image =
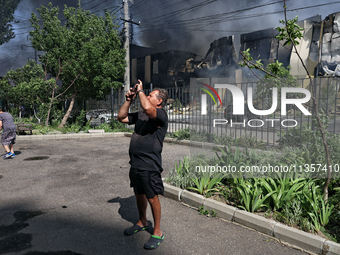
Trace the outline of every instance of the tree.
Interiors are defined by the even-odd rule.
[[[292,44],[295,52],[299,58],[309,78],[310,82],[313,114],[316,124],[316,128],[319,133],[320,134],[324,149],[326,162],[327,166],[327,179],[324,186],[324,200],[328,200],[328,187],[330,183],[331,175],[331,160],[329,148],[327,140],[325,126],[323,122],[320,117],[319,108],[318,103],[316,99],[316,91],[314,91],[314,83],[312,78],[299,53],[296,47],[299,43],[297,39],[301,39],[304,35],[300,32],[304,30],[296,24],[298,16],[291,20],[287,20],[286,0],[284,0],[284,13],[285,19],[279,22],[285,26],[283,27],[278,27],[279,35],[276,37],[281,41],[285,41],[284,45]],[[251,70],[255,68],[264,72],[268,75],[277,79],[286,84],[290,85],[290,84],[282,80],[276,75],[272,73],[268,72],[262,68],[261,62],[257,61],[253,63],[249,51],[240,52],[243,58],[243,62],[240,66],[248,66]]]
[[[21,0],[0,0],[0,45],[4,44],[4,43],[8,42],[15,37],[11,24],[8,24],[14,20],[13,14]]]
[[[248,49],[240,54],[243,56],[244,62],[239,64],[242,66],[247,66],[251,69],[257,69],[265,72],[264,78],[260,78],[257,74],[253,72],[256,77],[261,81],[257,84],[256,89],[257,100],[262,101],[267,98],[270,99],[272,94],[271,92],[272,88],[278,88],[278,107],[282,106],[280,102],[281,98],[281,89],[283,85],[289,84],[289,86],[297,87],[297,78],[292,76],[290,73],[291,66],[287,66],[287,68],[281,63],[277,60],[273,63],[268,64],[264,70],[263,65],[261,60],[257,60],[256,63],[252,63],[253,59],[248,51],[251,49]],[[295,98],[295,93],[290,93],[290,97],[294,96]],[[263,105],[262,105],[264,107],[268,107]]]
[[[21,106],[31,107],[34,109],[45,96],[47,91],[46,90],[46,84],[45,79],[44,72],[41,65],[36,64],[34,60],[29,60],[23,68],[19,68],[15,70],[8,71],[6,75],[0,81],[0,90],[2,91],[3,97],[8,102],[14,105],[14,107],[18,109],[19,113],[19,119],[21,116]]]
[[[111,86],[115,89],[122,85],[117,80],[123,77],[125,69],[125,51],[121,46],[120,39],[118,35],[118,26],[113,15],[106,12],[104,17],[99,17],[86,10],[79,7],[77,8],[65,6],[63,13],[66,21],[62,21],[58,19],[59,7],[52,7],[51,3],[46,7],[42,6],[38,10],[40,18],[32,12],[31,21],[34,30],[30,32],[33,47],[37,50],[46,52],[39,58],[46,72],[61,80],[62,86],[53,86],[52,103],[57,93],[59,98],[71,98],[70,105],[59,127],[62,128],[65,124],[71,112],[76,98],[86,99],[93,98],[101,99],[110,92]]]

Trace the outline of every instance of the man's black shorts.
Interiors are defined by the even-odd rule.
[[[129,173],[130,181],[130,187],[133,187],[135,195],[136,194],[145,194],[148,199],[151,198],[155,197],[155,195],[164,195],[164,189],[163,182],[161,178],[161,174],[157,171],[150,171],[133,169],[131,168]]]

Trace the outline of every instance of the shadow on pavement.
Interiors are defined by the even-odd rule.
[[[119,221],[113,221],[111,225],[99,220],[92,220],[85,217],[79,217],[77,214],[73,215],[62,213],[67,211],[71,207],[63,208],[62,207],[37,210],[30,210],[32,207],[30,203],[12,204],[0,207],[0,255],[11,253],[23,255],[72,255],[95,254],[105,255],[108,254],[145,254],[143,247],[146,236],[138,235],[132,237],[127,237],[123,234],[126,223]],[[120,203],[119,215],[121,213],[122,218],[130,222],[136,222],[137,217],[134,196],[127,198],[122,198],[118,197],[107,201],[110,203]],[[117,214],[113,210],[112,215]]]
[[[125,220],[133,224],[137,223],[139,219],[138,214],[138,209],[137,211],[135,196],[133,196],[126,198],[122,198],[118,196],[118,197],[108,200],[108,203],[119,203],[120,205],[118,212],[124,220]],[[153,235],[153,229],[152,222],[147,220],[148,224],[148,228],[146,231]]]
[[[28,249],[28,248],[32,247],[31,243],[32,239],[32,235],[27,233],[18,233],[30,225],[26,222],[31,219],[44,213],[41,211],[18,211],[13,214],[14,219],[15,219],[13,223],[7,226],[3,225],[0,226],[0,254],[5,254],[11,252],[17,252]]]

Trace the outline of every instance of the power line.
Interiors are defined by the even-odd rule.
[[[159,19],[173,18],[175,16],[181,16],[185,14],[189,13],[200,8],[217,1],[219,0],[202,0],[199,2],[195,1],[193,5],[188,7],[188,2],[186,2],[179,0],[171,0],[174,2],[168,1],[166,4],[162,3],[151,8],[143,12],[139,11],[138,15],[142,16],[146,16],[162,11],[160,10],[172,9],[172,6],[176,6],[177,10],[169,13],[160,15],[152,18],[154,22],[158,20]]]
[[[9,69],[11,69],[13,65],[14,65],[18,58],[17,57],[21,52],[23,50],[20,49],[18,53],[13,57],[14,59],[12,63],[10,65]]]
[[[152,0],[142,0],[138,2],[138,3],[131,6],[131,10],[132,8],[136,8],[142,5],[142,4],[146,4],[148,2]]]
[[[258,17],[282,13],[282,11],[270,12],[253,14],[253,15],[240,16],[234,17],[236,16],[226,16],[232,14],[237,14],[245,11],[250,10],[268,5],[270,5],[267,3],[263,5],[243,9],[231,12],[224,13],[215,15],[211,15],[192,19],[173,22],[167,22],[154,26],[143,23],[143,28],[141,28],[140,32],[146,32],[151,31],[155,29],[179,29],[183,30],[183,25],[188,27],[193,26],[192,30],[198,30],[204,27],[217,23],[225,22],[230,20],[235,21],[239,19],[255,18]],[[296,8],[287,11],[291,12],[293,11],[318,7],[328,5],[340,3],[340,1],[336,1],[336,2],[321,4],[306,7]],[[282,2],[283,1],[281,1],[272,3],[271,4]]]
[[[93,9],[104,3],[105,3],[110,0],[104,0],[104,1],[95,5],[90,7],[89,10]]]
[[[91,0],[91,1],[83,3],[81,3],[81,7],[83,5],[89,4],[89,3],[97,1],[98,0]]]
[[[282,1],[275,2],[271,1],[261,5],[251,7],[233,11],[219,14],[215,14],[198,18],[174,22],[168,22],[167,25],[171,25],[175,26],[174,29],[177,26],[182,26],[186,25],[186,27],[191,28],[188,26],[193,25],[193,29],[189,31],[182,34],[184,34],[194,30],[200,29],[207,26],[224,21],[227,19],[233,18],[233,20],[236,20],[234,16],[240,13],[270,5],[275,4],[282,2]],[[164,30],[164,27],[165,23],[158,26],[161,26]],[[143,27],[148,28],[148,24]],[[165,27],[170,29],[173,27],[169,26],[171,27]],[[204,22],[208,22],[207,24]]]
[[[175,25],[180,26],[187,25],[195,26],[191,31],[199,31],[202,27],[197,26],[201,26],[205,27],[217,23],[225,22],[226,20],[231,19],[231,17],[225,17],[224,19],[220,18],[220,19],[214,18],[216,19],[205,24],[203,23],[209,21],[209,18],[212,19],[216,16],[219,17],[223,17],[223,15],[231,14],[233,12],[226,12],[228,13],[223,13],[215,15],[209,15],[194,19],[190,19],[181,21],[177,21],[177,23],[173,22],[162,23],[158,25],[148,25],[147,21],[143,22],[143,27],[141,27],[137,34],[147,32],[158,29],[179,29],[183,30],[183,28],[169,27],[171,25]],[[292,12],[300,10],[315,8],[325,6],[332,5],[340,3],[340,1],[332,2],[297,8],[287,10],[287,12]],[[281,13],[283,11],[272,12],[260,13],[252,15],[242,16],[232,18],[233,21],[240,19],[253,18]],[[12,31],[16,31],[22,29],[32,28],[31,25],[30,27],[16,28]],[[19,33],[16,33],[16,35],[26,34],[31,30]],[[248,8],[237,10],[240,12],[250,9]],[[255,6],[251,8],[252,9],[259,8]],[[160,18],[163,16],[159,16],[155,18]],[[143,0],[147,2],[151,0]],[[120,6],[119,4],[116,8]],[[282,2],[278,1],[277,3]],[[87,2],[89,3],[93,1]],[[189,31],[185,33],[191,32]]]

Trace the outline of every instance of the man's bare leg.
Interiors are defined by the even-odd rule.
[[[146,215],[147,203],[147,199],[145,195],[146,194],[135,194],[137,206],[139,214],[139,220],[137,224],[137,225],[141,227],[145,227],[148,225]]]
[[[153,215],[154,221],[154,228],[153,235],[162,237],[162,232],[160,228],[161,210],[161,205],[158,197],[157,194],[154,198],[148,199],[149,203],[150,203]]]

